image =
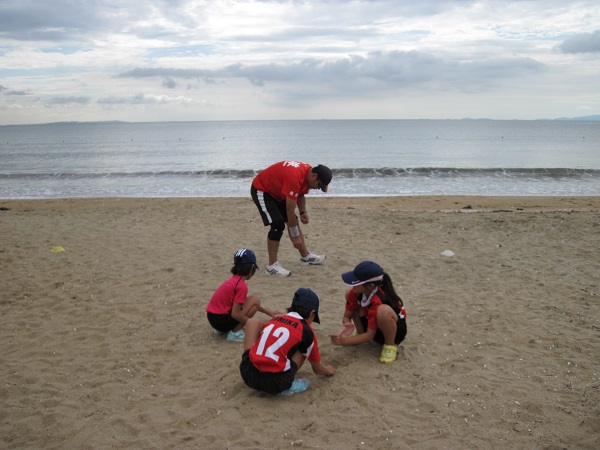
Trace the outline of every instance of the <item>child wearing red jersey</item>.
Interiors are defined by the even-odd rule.
[[[295,380],[295,375],[306,360],[310,362],[314,373],[322,375],[331,376],[335,374],[335,368],[322,365],[317,340],[311,325],[313,321],[320,324],[318,312],[320,301],[316,293],[306,288],[301,288],[296,291],[287,314],[275,317],[264,325],[256,319],[249,319],[246,325],[246,336],[240,370],[244,382],[251,388],[271,394],[291,395],[305,391],[309,385],[309,381],[303,378]]]
[[[258,268],[255,255],[250,249],[241,249],[234,254],[234,264],[231,270],[233,276],[219,286],[206,306],[207,318],[210,324],[218,334],[227,333],[228,341],[241,342],[245,339],[243,329],[247,321],[258,311],[273,317],[280,313],[261,306],[260,299],[254,295],[248,295],[248,287],[246,283],[254,274]]]
[[[383,344],[380,362],[385,363],[393,362],[397,356],[397,345],[404,340],[407,332],[406,319],[406,312],[401,299],[396,293],[391,279],[377,263],[370,261],[362,261],[352,271],[341,274],[343,281],[352,288],[346,292],[346,306],[342,321],[345,330],[330,336],[332,344],[346,346],[360,344],[373,341]],[[358,333],[354,336],[349,336],[352,332],[355,326]]]

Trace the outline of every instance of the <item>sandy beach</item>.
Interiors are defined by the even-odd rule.
[[[268,308],[286,309],[297,287],[310,287],[322,298],[321,324],[315,326],[324,363],[333,365],[338,373],[330,378],[316,376],[307,364],[299,374],[311,380],[309,391],[289,398],[258,393],[246,387],[238,372],[242,346],[214,335],[205,317],[205,306],[216,287],[228,277],[234,252],[243,246],[253,249],[263,270],[266,262],[266,232],[251,199],[91,199],[0,201],[0,449],[151,449],[184,448],[223,449],[276,449],[292,447],[334,449],[600,449],[600,197],[436,197],[308,198],[309,224],[303,228],[310,250],[328,255],[324,266],[300,266],[297,253],[287,239],[282,241],[279,261],[294,273],[288,278],[268,277],[262,270],[247,283]],[[335,347],[327,336],[341,329],[345,287],[339,275],[364,259],[376,260],[390,274],[407,310],[408,334],[394,363],[385,365],[378,362],[380,346]]]

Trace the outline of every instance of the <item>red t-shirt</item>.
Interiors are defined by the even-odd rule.
[[[291,366],[290,359],[296,351],[300,351],[310,362],[317,362],[321,360],[316,337],[310,325],[297,313],[293,312],[273,318],[264,325],[259,338],[250,349],[249,356],[251,362],[260,372],[280,373],[289,370]]]
[[[228,314],[232,311],[233,302],[237,303],[244,304],[248,293],[248,287],[243,276],[235,275],[221,284],[214,293],[206,307],[206,311],[215,314]]]
[[[259,172],[253,181],[254,187],[259,191],[267,193],[279,201],[289,198],[293,200],[297,200],[298,196],[306,194],[310,191],[306,178],[308,173],[312,168],[310,165],[302,162],[289,160],[276,163]]]
[[[361,306],[362,294],[356,294],[351,288],[346,294],[346,311],[353,312],[359,309],[362,309],[362,315],[366,316],[368,321],[367,328],[376,330],[378,328],[377,324],[376,315],[377,308],[383,304],[381,297],[385,295],[385,294],[381,288],[377,288],[377,290],[373,295],[369,303],[365,306]],[[400,311],[399,315],[399,319],[406,319],[406,312],[403,306],[398,305]]]

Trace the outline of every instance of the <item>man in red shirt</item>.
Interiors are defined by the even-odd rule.
[[[259,211],[265,226],[270,226],[267,243],[269,262],[265,272],[270,275],[289,276],[291,272],[282,267],[278,260],[278,253],[280,241],[286,224],[291,241],[300,254],[300,264],[305,265],[321,264],[325,259],[325,255],[317,255],[309,252],[299,226],[299,222],[295,211],[298,206],[300,221],[304,224],[309,224],[309,217],[306,208],[305,194],[311,189],[320,189],[326,193],[332,178],[332,172],[328,167],[321,165],[314,167],[302,162],[288,160],[278,162],[259,172],[252,182],[251,195]]]

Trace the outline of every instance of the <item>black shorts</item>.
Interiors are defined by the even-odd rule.
[[[242,360],[239,367],[242,378],[247,385],[254,389],[271,394],[277,394],[290,388],[294,380],[298,368],[295,362],[291,360],[291,367],[287,372],[272,373],[259,371],[251,362],[249,356],[249,350],[245,350],[242,356]]]
[[[396,345],[400,344],[404,340],[407,333],[407,328],[405,319],[398,318],[396,335],[394,341]],[[374,341],[381,344],[385,344],[385,339],[383,334],[379,328],[378,328],[374,337]],[[366,316],[361,316],[360,319],[364,329],[366,332],[367,328],[368,320]]]
[[[210,325],[216,330],[222,332],[227,332],[233,330],[240,322],[233,318],[230,313],[228,314],[216,314],[207,312],[207,318]]]
[[[277,200],[269,194],[258,190],[252,185],[251,190],[251,196],[259,211],[262,219],[265,226],[275,223],[287,223],[287,216],[286,201],[285,199],[280,201]]]

